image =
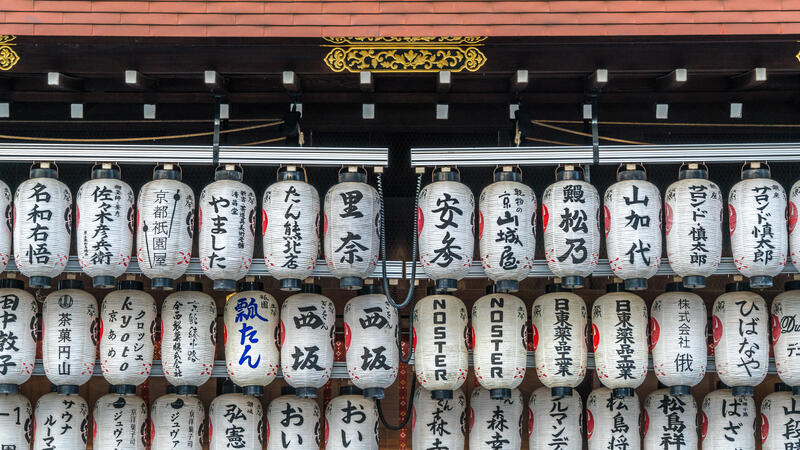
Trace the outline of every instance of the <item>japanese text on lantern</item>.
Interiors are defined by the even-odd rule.
[[[366,419],[366,414],[364,411],[364,405],[360,401],[357,405],[353,405],[351,401],[348,399],[345,406],[340,410],[345,414],[341,419],[343,423],[348,424],[352,423],[357,424],[363,423]],[[340,432],[340,436],[343,447],[348,448],[354,439],[356,439],[361,443],[365,437],[360,430],[356,430],[355,434],[348,437],[347,430],[343,427]]]
[[[49,226],[40,222],[50,223],[52,216],[52,210],[47,208],[52,196],[47,190],[47,185],[40,183],[36,183],[32,189],[32,192],[28,199],[34,199],[34,205],[28,213],[25,220],[30,224],[30,235],[27,237],[33,239],[26,253],[30,264],[49,264],[51,252],[48,247]]]
[[[253,360],[253,356],[249,354],[253,344],[258,343],[257,328],[247,322],[250,320],[268,322],[268,319],[259,313],[259,306],[263,309],[267,309],[269,303],[263,299],[260,306],[254,297],[239,297],[235,308],[236,314],[235,323],[241,323],[241,328],[238,330],[240,334],[240,344],[244,347],[238,362],[240,366],[246,364],[251,368],[257,368],[261,361],[261,355],[257,355],[257,359]]]
[[[637,208],[630,205],[636,205],[641,204],[646,208],[650,200],[646,193],[643,198],[639,198],[639,186],[632,185],[632,196],[622,196],[626,206],[631,206],[630,215],[624,217],[627,221],[624,227],[629,227],[637,231],[640,227],[645,228],[649,228],[651,224],[651,217],[645,213],[641,214],[637,213]],[[640,239],[637,239],[638,242],[633,242],[630,248],[625,254],[629,259],[630,264],[634,264],[638,256],[645,265],[649,266],[651,261],[651,256],[647,256],[651,250],[652,243],[648,242],[644,242]]]
[[[772,223],[770,222],[772,214],[767,209],[770,203],[771,191],[780,191],[775,187],[765,186],[755,186],[752,190],[755,194],[753,198],[756,204],[757,223],[753,226],[752,234],[757,241],[754,250],[752,262],[767,265],[774,257],[774,252],[775,246],[771,243],[774,236]]]
[[[285,221],[283,225],[284,231],[283,237],[284,243],[284,247],[283,252],[286,256],[286,261],[281,266],[290,269],[297,269],[298,265],[297,260],[301,252],[300,245],[303,239],[300,227],[298,223],[302,212],[298,206],[297,210],[293,212],[293,207],[301,202],[300,196],[295,186],[291,185],[285,192],[284,203],[289,203],[284,213],[284,217]]]
[[[432,210],[433,213],[439,213],[439,223],[435,225],[438,229],[447,230],[441,241],[442,246],[433,250],[435,255],[431,262],[437,264],[441,267],[449,267],[453,260],[461,260],[463,257],[454,251],[463,249],[460,245],[454,245],[456,237],[450,234],[449,228],[456,230],[460,227],[457,222],[453,220],[456,215],[460,216],[463,215],[463,210],[457,206],[461,201],[447,193],[443,193],[442,197],[438,198],[436,202],[437,208]]]
[[[371,348],[363,345],[363,353],[361,357],[362,361],[361,369],[366,371],[381,370],[391,370],[391,368],[387,363],[387,356],[383,354],[387,349],[383,345],[369,349]],[[376,306],[363,309],[364,315],[358,319],[361,327],[364,330],[371,328],[383,329],[389,322],[387,318],[383,315],[383,309],[379,306]]]
[[[616,332],[616,337],[615,344],[618,344],[616,351],[619,358],[616,362],[616,366],[619,372],[616,378],[627,379],[633,379],[636,366],[635,361],[631,358],[634,352],[633,345],[633,327],[631,323],[631,300],[623,299],[616,300],[616,313],[618,322],[615,326]]]
[[[143,321],[147,312],[143,309],[134,312],[133,306],[133,302],[130,296],[126,296],[122,303],[119,311],[112,309],[108,314],[108,320],[110,325],[118,324],[118,328],[110,326],[106,338],[110,343],[122,343],[122,351],[118,353],[117,348],[112,345],[105,356],[109,358],[113,358],[118,357],[123,358],[117,370],[124,372],[129,369],[129,363],[131,355],[129,353],[132,347],[133,353],[134,361],[144,364],[144,355],[142,352],[145,346],[145,339],[150,338],[149,333],[149,325]],[[133,346],[129,347],[129,342]]]
[[[9,367],[13,367],[18,366],[13,357],[21,351],[17,346],[17,341],[20,337],[15,335],[13,330],[7,331],[10,324],[16,324],[18,317],[16,313],[19,307],[19,297],[14,294],[5,294],[0,299],[0,306],[2,309],[2,316],[0,316],[2,320],[2,331],[0,331],[0,362],[0,375],[6,375]]]
[[[563,186],[562,198],[565,205],[569,203],[569,206],[565,206],[558,226],[565,234],[565,245],[568,247],[564,254],[556,256],[559,262],[563,262],[570,258],[572,263],[577,264],[583,263],[588,258],[588,251],[586,247],[586,237],[589,233],[587,222],[588,216],[585,207],[585,199],[582,185],[578,184],[568,184]]]
[[[520,189],[513,189],[513,202],[512,199],[512,194],[504,190],[498,197],[502,206],[501,214],[496,219],[497,226],[506,228],[500,228],[494,241],[504,244],[499,263],[504,270],[513,270],[518,268],[520,262],[517,257],[514,251],[515,248],[521,251],[523,244],[519,237],[519,216],[523,211],[522,207],[525,202],[525,193]]]
[[[341,263],[353,264],[355,262],[362,262],[364,258],[358,254],[369,249],[361,243],[362,236],[345,228],[345,234],[338,237],[341,242],[340,246],[334,250],[335,257],[338,257]],[[365,195],[358,189],[353,190],[339,193],[341,200],[341,208],[338,213],[340,218],[345,219],[355,219],[362,218],[363,214],[359,209],[358,205]]]
[[[318,353],[320,349],[317,345],[309,345],[302,348],[294,346],[295,351],[291,356],[294,361],[292,365],[292,370],[304,370],[325,371],[322,367],[318,365],[319,357]],[[316,305],[307,305],[298,308],[299,315],[292,317],[297,330],[304,328],[316,329],[321,328],[327,330],[328,326],[323,319],[328,313],[324,310],[320,313],[324,316],[320,317],[316,312],[318,309]]]

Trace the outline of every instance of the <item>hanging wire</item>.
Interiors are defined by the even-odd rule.
[[[407,408],[405,416],[402,422],[397,426],[393,426],[388,423],[384,415],[380,399],[376,399],[376,404],[380,420],[384,427],[392,431],[400,431],[406,427],[411,416],[413,405],[413,401],[416,390],[416,375],[413,375],[411,389],[409,399],[407,403]]]

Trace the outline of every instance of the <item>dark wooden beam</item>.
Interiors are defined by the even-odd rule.
[[[662,90],[672,90],[684,86],[688,79],[688,70],[684,68],[679,68],[670,72],[670,73],[657,78],[656,83],[657,89]]]
[[[767,69],[764,67],[758,67],[744,73],[731,77],[731,85],[732,89],[744,90],[747,89],[753,89],[763,85],[767,80]]]
[[[46,84],[51,89],[55,89],[72,91],[82,90],[82,79],[77,77],[69,76],[59,72],[48,72],[46,75]]]
[[[150,91],[155,89],[157,84],[156,79],[145,75],[135,70],[125,70],[124,75],[125,85],[133,89]]]
[[[437,75],[437,92],[441,94],[449,92],[451,88],[452,74],[450,71],[439,71]]]
[[[529,74],[528,70],[516,70],[512,76],[511,84],[512,88],[512,92],[519,93],[527,89],[529,81]]]
[[[590,92],[597,92],[603,89],[607,85],[608,81],[608,69],[597,69],[589,75],[586,81],[586,90]]]

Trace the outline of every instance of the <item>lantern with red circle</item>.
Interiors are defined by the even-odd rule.
[[[24,284],[22,280],[10,278],[0,280],[0,313],[8,319],[3,321],[0,331],[8,340],[7,344],[0,347],[0,360],[6,362],[3,373],[0,373],[0,385],[20,385],[29,380],[33,372],[36,355],[37,339],[37,322],[38,304],[34,296],[24,290]]]
[[[51,392],[40,397],[36,403],[35,411],[34,437],[33,450],[57,449],[76,450],[85,450],[87,446],[89,430],[88,404],[78,393],[78,386],[62,386],[59,393]]]
[[[320,444],[320,410],[316,401],[312,399],[296,397],[294,388],[285,385],[281,390],[281,396],[272,400],[268,406],[266,415],[267,423],[267,450],[277,450],[289,447],[298,450],[319,450]]]
[[[202,401],[195,395],[167,394],[158,398],[153,404],[151,410],[151,450],[194,450],[203,448],[203,440],[205,416],[205,412]]]
[[[513,389],[510,396],[504,399],[491,398],[489,390],[481,387],[476,387],[471,394],[469,410],[469,450],[479,450],[487,448],[520,449],[522,441],[521,433],[522,429],[523,412],[525,408],[522,393],[517,389]]]
[[[577,395],[563,396],[553,394],[551,389],[546,387],[540,387],[532,393],[529,401],[528,420],[529,450],[552,450],[559,447],[565,448],[580,448],[583,438],[582,432],[583,426],[583,405],[581,396]],[[588,426],[593,430],[593,422],[589,422]]]
[[[640,436],[640,405],[638,397],[634,392],[632,396],[621,398],[613,394],[611,389],[603,387],[594,390],[588,395],[586,412],[587,416],[587,437],[589,450],[607,450],[615,447],[615,443],[627,441],[629,450],[639,450],[641,441]]]
[[[379,450],[378,410],[374,400],[370,398],[365,398],[359,388],[345,385],[340,387],[339,395],[331,400],[326,407],[325,418],[325,450]]]
[[[216,397],[211,403],[209,409],[209,450],[225,450],[233,448],[261,449],[263,445],[262,427],[263,423],[263,408],[259,399],[253,396],[243,394],[239,392],[230,392]]]
[[[467,425],[467,404],[465,395],[461,389],[455,389],[452,398],[440,399],[434,398],[431,391],[419,387],[414,393],[411,424],[412,430],[412,449],[440,448],[457,449],[463,449]]]
[[[114,392],[104,395],[98,399],[93,410],[94,427],[93,447],[99,449],[132,450],[145,450],[148,424],[147,405],[143,399],[135,395],[135,388],[130,385],[117,387]]]
[[[757,412],[753,397],[735,396],[730,389],[724,388],[710,392],[703,398],[701,417],[701,436],[703,449],[755,449],[755,431]]]
[[[690,393],[678,395],[671,394],[669,389],[658,389],[647,396],[644,403],[643,418],[643,450],[662,450],[667,446],[670,450],[676,447],[696,450],[698,446],[698,439],[696,424],[698,411],[696,402]]]
[[[800,445],[800,437],[796,434],[794,426],[796,421],[792,416],[797,408],[797,400],[793,395],[791,387],[783,383],[775,383],[775,392],[768,395],[762,400],[760,418],[760,434],[762,445],[762,450],[785,450]]]
[[[792,280],[784,284],[784,292],[778,295],[773,299],[771,307],[771,337],[774,353],[777,373],[781,380],[795,390],[797,395],[800,395],[800,362],[796,361],[795,356],[800,348],[800,322],[796,322],[800,313],[800,280]]]
[[[32,441],[33,423],[31,402],[25,397],[14,391],[0,394],[0,436],[3,436],[3,445],[7,446],[11,449],[29,449]]]

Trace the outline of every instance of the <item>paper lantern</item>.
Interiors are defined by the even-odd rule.
[[[669,389],[658,389],[647,396],[644,403],[643,420],[643,429],[644,437],[643,444],[644,450],[672,450],[676,449],[689,450],[698,450],[697,418],[698,412],[694,397],[690,394],[672,395]]]
[[[521,392],[514,388],[508,399],[493,399],[487,389],[480,387],[475,387],[472,392],[470,400],[469,435],[469,450],[494,449],[520,450],[522,441],[521,433],[524,404]]]
[[[354,385],[363,390],[365,398],[383,398],[385,389],[393,384],[398,374],[399,360],[398,337],[399,331],[397,311],[389,304],[383,292],[378,286],[368,285],[358,293],[361,294],[347,302],[344,310],[345,344],[348,375]]]
[[[587,399],[586,415],[588,450],[604,450],[613,449],[640,450],[641,446],[640,431],[640,404],[636,394],[622,398],[615,396],[609,388],[599,388],[592,391]],[[721,449],[727,447],[717,447]]]
[[[707,345],[706,336],[707,316],[705,303],[701,297],[686,290],[681,282],[667,283],[667,291],[656,298],[652,304],[650,328],[650,342],[654,371],[659,381],[669,387],[673,395],[690,395],[690,388],[701,382],[705,375],[707,360]]]
[[[267,450],[281,450],[289,448],[299,450],[318,450],[320,446],[320,409],[316,402],[311,399],[295,397],[293,388],[286,386],[281,389],[282,395],[272,400],[267,410]]]
[[[592,309],[592,336],[594,348],[594,358],[597,376],[603,385],[614,390],[614,396],[629,397],[634,394],[633,390],[642,384],[647,374],[648,366],[648,341],[647,334],[648,314],[647,307],[643,299],[636,295],[622,290],[622,284],[609,284],[607,288],[608,293],[595,300]]]
[[[798,399],[793,396],[791,387],[783,383],[776,383],[775,392],[766,396],[761,403],[760,426],[760,433],[762,445],[762,450],[785,450],[800,447],[800,431],[797,427],[797,421],[793,416],[797,414]]]
[[[114,279],[124,273],[130,263],[135,221],[134,196],[132,188],[122,180],[120,168],[114,164],[104,163],[92,169],[92,179],[81,185],[76,196],[76,240],[79,262],[84,273],[93,278],[94,288],[113,288]]]
[[[65,279],[58,282],[58,290],[51,293],[46,297],[42,307],[42,355],[45,374],[50,382],[58,386],[70,385],[79,386],[89,381],[93,373],[96,357],[99,332],[98,306],[95,298],[83,289],[83,284],[81,280]]]
[[[646,180],[646,173],[641,166],[627,164],[623,170],[617,173],[617,181],[605,191],[604,203],[606,247],[610,266],[615,276],[625,280],[625,287],[629,290],[643,290],[647,288],[647,279],[655,275],[660,264],[662,249],[661,220],[661,197],[657,187]]]
[[[332,399],[327,405],[325,415],[325,450],[379,450],[378,411],[374,400],[362,396],[361,390],[354,386],[340,386],[340,395]]]
[[[733,395],[753,395],[753,387],[761,383],[768,372],[769,352],[768,310],[764,299],[759,295],[749,291],[746,283],[736,282],[726,285],[726,293],[718,297],[714,303],[712,309],[714,356],[717,373],[721,381],[732,388]]]
[[[167,381],[178,388],[178,393],[195,393],[196,387],[203,384],[210,378],[214,363],[216,344],[216,319],[217,311],[214,298],[202,292],[202,284],[195,282],[183,282],[178,284],[177,291],[164,299],[161,311],[162,328],[161,351],[162,367]]]
[[[71,386],[62,393],[49,392],[38,399],[35,409],[34,441],[33,450],[47,450],[51,449],[64,450],[86,450],[89,430],[88,404],[82,397],[77,394],[77,386]]]
[[[563,286],[569,288],[581,288],[584,284],[583,278],[592,274],[597,265],[600,249],[600,197],[595,187],[584,180],[583,173],[578,167],[570,165],[557,168],[556,177],[557,181],[546,188],[542,197],[542,216],[545,257],[549,268],[556,277],[561,277]]]
[[[702,402],[701,426],[702,450],[731,449],[755,449],[755,429],[757,412],[755,403],[752,397],[739,396],[733,395],[730,389],[718,389],[707,394]]]
[[[787,212],[787,221],[789,237],[789,250],[792,262],[795,270],[800,270],[800,242],[800,229],[795,233],[798,216],[798,204],[800,204],[800,181],[796,181],[791,187],[789,193],[789,200]]]
[[[10,189],[6,183],[0,181],[0,217],[4,218],[3,224],[0,224],[0,272],[4,271],[10,259],[12,248],[12,225],[14,221],[14,209],[12,203],[12,199],[13,195]]]
[[[467,274],[472,262],[474,250],[474,196],[468,187],[460,181],[460,174],[447,168],[433,172],[433,182],[422,189],[419,196],[418,209],[419,256],[421,266],[429,279],[435,280],[437,287],[449,291],[456,291],[457,281]]]
[[[288,297],[283,303],[281,310],[281,367],[284,379],[288,384],[296,389],[296,394],[301,397],[316,397],[316,391],[329,380],[333,366],[333,343],[335,328],[335,309],[332,301],[325,296],[313,293],[300,293]]]
[[[586,372],[587,364],[586,332],[588,316],[586,305],[582,298],[564,288],[559,283],[546,286],[546,293],[535,300],[532,309],[533,341],[536,372],[539,379],[546,387],[551,388],[556,396],[572,396],[572,389],[578,386],[583,380]]]
[[[72,195],[68,187],[58,179],[58,170],[47,163],[40,163],[33,166],[30,171],[30,178],[22,183],[17,189],[15,195],[13,242],[15,263],[20,272],[29,278],[30,288],[49,288],[53,278],[62,273],[69,259],[70,243],[72,227]]]
[[[777,373],[782,381],[796,390],[800,396],[800,361],[796,361],[800,355],[800,322],[798,322],[800,311],[800,281],[794,280],[784,284],[785,292],[778,295],[773,299],[771,309],[771,337],[774,353]]]
[[[412,430],[412,449],[419,449],[437,448],[442,449],[464,449],[465,433],[467,420],[466,415],[466,398],[462,390],[458,389],[453,392],[453,398],[445,399],[432,399],[432,392],[419,387],[414,393],[411,424]]]
[[[21,280],[13,279],[1,279],[0,284],[0,308],[3,318],[0,330],[0,385],[19,385],[25,383],[32,375],[36,356],[37,336],[37,321],[38,305],[35,298],[29,293],[24,290],[24,284]]]
[[[106,394],[98,399],[93,410],[94,426],[93,448],[100,449],[131,450],[145,450],[148,424],[147,418],[148,414],[146,402],[135,394],[135,387],[128,385],[114,393]]]
[[[772,286],[772,278],[782,271],[786,262],[788,242],[788,235],[786,219],[787,203],[784,188],[776,181],[770,178],[770,169],[757,163],[750,163],[742,169],[741,180],[733,186],[728,196],[729,227],[734,264],[739,272],[748,277],[752,288],[764,288]]]
[[[228,298],[224,311],[224,334],[226,367],[228,374],[232,381],[243,388],[247,395],[263,395],[263,386],[269,385],[277,376],[280,356],[277,341],[279,330],[279,307],[274,297],[264,291],[263,282],[239,282],[239,291]]]
[[[492,399],[505,399],[512,395],[512,390],[521,384],[526,372],[527,350],[527,313],[525,304],[521,299],[513,295],[498,292],[483,296],[474,302],[471,313],[472,321],[472,332],[473,362],[475,375],[480,385],[489,390]]]
[[[326,263],[332,275],[340,279],[340,288],[355,290],[361,288],[364,280],[373,273],[379,256],[380,243],[378,232],[380,205],[377,190],[366,183],[366,173],[348,171],[339,173],[338,182],[326,194],[324,202],[324,246]]]
[[[211,403],[209,409],[209,450],[246,449],[263,449],[263,408],[259,399],[253,396],[236,393],[228,393],[217,397]]]
[[[466,379],[468,372],[468,352],[466,344],[467,322],[467,314],[465,304],[455,296],[436,294],[427,296],[416,303],[413,312],[412,342],[415,360],[414,369],[419,384],[438,399],[452,398],[452,391],[459,389]]]
[[[194,395],[167,394],[158,398],[153,404],[151,410],[151,450],[195,450],[203,448],[203,441],[205,412],[202,401]]]
[[[527,277],[533,267],[535,253],[536,197],[532,189],[521,181],[521,172],[504,169],[494,173],[494,182],[482,190],[479,199],[479,249],[483,269],[487,276],[496,283],[499,292],[518,292],[518,283]]]
[[[157,289],[172,289],[174,280],[184,275],[190,263],[194,230],[194,216],[195,198],[192,189],[186,184],[181,182],[182,174],[180,167],[168,163],[156,167],[153,180],[143,185],[137,198],[138,212],[136,244],[138,264],[143,274],[152,280],[152,288]]]
[[[316,189],[307,182],[305,171],[300,171],[292,166],[278,172],[278,181],[267,188],[263,196],[262,225],[264,260],[270,275],[280,281],[280,290],[300,291],[301,281],[311,275],[316,265],[319,243],[319,196]]]
[[[565,449],[581,448],[583,437],[582,433],[583,427],[583,405],[581,396],[577,395],[565,396],[554,396],[551,389],[544,386],[534,391],[529,400],[528,420],[529,450],[552,450],[560,448]]]
[[[30,401],[25,397],[16,393],[4,393],[0,395],[0,435],[3,436],[3,445],[12,450],[28,450],[31,444],[33,431],[32,410]]]

